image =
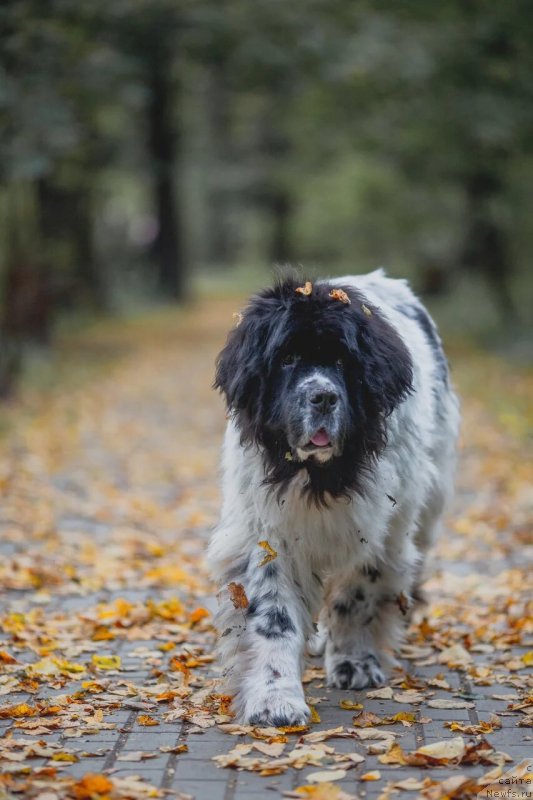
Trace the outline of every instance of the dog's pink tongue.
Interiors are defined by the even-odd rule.
[[[310,440],[312,444],[321,447],[326,446],[330,444],[330,440],[328,435],[324,429],[319,429]]]

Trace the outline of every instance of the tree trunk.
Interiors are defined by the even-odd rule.
[[[262,120],[261,149],[267,170],[262,193],[263,203],[269,217],[270,231],[270,238],[268,246],[268,256],[272,262],[284,264],[288,262],[294,257],[291,236],[291,225],[293,202],[286,178],[286,167],[291,157],[291,145],[289,139],[280,122],[281,113],[291,99],[286,87],[279,85],[272,87],[271,104]]]
[[[229,203],[230,197],[225,174],[231,160],[231,143],[229,105],[229,96],[226,75],[226,58],[221,54],[215,61],[210,70],[207,97],[207,111],[211,143],[211,173],[209,177],[209,192],[207,200],[207,260],[214,265],[226,265],[230,262],[232,254],[232,241],[231,218]]]
[[[172,113],[174,93],[172,85],[170,58],[166,58],[162,48],[156,52],[152,53],[148,68],[149,97],[148,106],[148,145],[153,179],[155,207],[158,224],[158,232],[153,249],[158,267],[158,287],[164,295],[176,300],[183,300],[186,294],[186,263],[181,223],[181,217],[177,194],[174,187],[174,182],[178,166],[178,156],[179,138],[172,121]]]
[[[95,255],[92,225],[92,209],[90,189],[86,184],[87,176],[82,175],[78,186],[65,188],[56,184],[48,178],[41,178],[37,184],[38,220],[44,256],[44,265],[47,271],[55,274],[57,279],[54,286],[58,299],[71,295],[77,295],[81,302],[87,302],[97,310],[105,310],[108,306],[107,290]],[[66,264],[56,264],[56,252],[64,243],[69,246],[68,275],[65,271]]]
[[[462,268],[477,270],[484,277],[492,293],[496,305],[505,323],[516,316],[516,309],[511,290],[511,277],[513,270],[511,251],[507,233],[489,205],[502,190],[500,178],[487,170],[479,170],[466,180],[466,224],[459,259],[459,263]]]
[[[108,289],[104,280],[96,255],[94,247],[92,203],[91,190],[86,186],[79,186],[72,194],[72,206],[75,211],[75,217],[73,221],[72,234],[74,239],[75,255],[75,276],[81,285],[89,300],[98,310],[103,311],[108,310],[109,304]]]
[[[269,255],[270,261],[280,265],[289,262],[292,257],[290,234],[291,203],[288,192],[284,191],[280,186],[270,191],[266,199],[266,204],[270,214],[272,227],[269,248]]]

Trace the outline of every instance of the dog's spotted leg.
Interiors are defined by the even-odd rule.
[[[325,660],[328,683],[331,687],[357,689],[380,686],[385,680],[383,646],[389,644],[392,648],[397,642],[398,634],[403,627],[403,614],[397,602],[397,597],[407,596],[393,587],[402,576],[391,576],[390,571],[368,566],[354,572],[330,588],[326,597],[326,607],[328,635]]]
[[[251,560],[247,570],[241,577],[250,604],[240,615],[232,614],[238,635],[229,632],[224,648],[232,647],[230,680],[234,693],[234,707],[241,721],[248,724],[282,726],[302,725],[307,721],[310,712],[305,700],[301,679],[304,645],[310,624],[305,606],[292,576],[285,574],[281,566],[275,563],[260,567]]]

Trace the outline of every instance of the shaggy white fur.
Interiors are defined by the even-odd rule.
[[[394,651],[400,643],[421,581],[425,554],[436,537],[452,486],[459,421],[458,401],[448,382],[442,380],[443,364],[434,343],[441,343],[426,312],[422,323],[420,316],[421,305],[405,281],[388,279],[380,269],[368,275],[340,278],[327,283],[356,289],[398,333],[408,349],[413,363],[413,391],[386,419],[387,444],[364,483],[364,491],[332,501],[326,508],[310,503],[300,491],[307,474],[304,468],[296,473],[281,500],[264,482],[265,466],[261,448],[242,446],[235,419],[230,419],[222,448],[223,502],[220,520],[209,547],[209,560],[220,588],[218,622],[222,663],[239,719],[247,724],[300,725],[310,717],[301,682],[305,645],[311,637],[315,653],[324,647],[327,678],[330,686],[358,689],[383,683],[385,667],[394,663]],[[248,609],[235,609],[227,586],[232,581],[242,585],[250,602]],[[277,559],[260,567],[265,553],[258,543],[266,539],[277,552]],[[313,623],[319,616],[319,632],[313,636]]]

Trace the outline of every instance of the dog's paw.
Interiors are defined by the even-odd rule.
[[[385,675],[376,657],[371,654],[358,659],[347,657],[338,657],[332,664],[328,665],[327,676],[328,686],[335,688],[346,689],[361,689],[369,687],[377,687],[383,685],[385,681]]]
[[[326,648],[327,636],[327,629],[323,628],[319,626],[318,630],[314,634],[310,636],[307,642],[307,651],[310,656],[320,656],[324,654]]]
[[[281,691],[277,689],[262,689],[255,692],[254,696],[247,699],[243,704],[242,716],[244,724],[279,727],[290,726],[302,726],[308,722],[310,715],[310,710],[305,701],[302,690],[293,692]]]

